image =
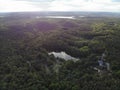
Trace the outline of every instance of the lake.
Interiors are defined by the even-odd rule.
[[[73,16],[36,16],[36,18],[53,18],[66,19],[77,19]]]

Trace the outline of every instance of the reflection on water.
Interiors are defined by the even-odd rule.
[[[72,60],[76,61],[80,59],[76,58],[75,58],[71,56],[64,52],[51,52],[47,54],[52,55],[54,55],[57,59],[57,57],[60,58],[67,60]]]
[[[75,17],[73,16],[36,16],[36,18],[55,18],[68,19],[75,19]]]
[[[70,19],[75,19],[74,16],[46,16],[46,18],[57,18]]]
[[[58,19],[56,18],[61,19],[76,19],[86,17],[84,16],[76,16],[78,17],[74,16],[58,16],[52,15],[54,16],[36,16],[35,18],[39,19],[40,18],[55,18]]]

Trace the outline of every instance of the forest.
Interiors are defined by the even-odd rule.
[[[71,12],[67,13],[59,13],[57,12],[47,13],[1,13],[0,16],[0,90],[120,90],[120,19],[119,14],[101,13],[86,13],[80,12],[75,13]],[[63,59],[58,57],[56,58],[53,54],[49,55],[50,52],[64,52],[71,56],[75,58],[80,58],[76,61],[72,59],[68,60]],[[53,18],[47,16],[66,16],[63,18]],[[72,16],[74,18],[64,18]]]

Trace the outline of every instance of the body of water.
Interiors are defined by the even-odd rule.
[[[73,16],[36,16],[36,18],[54,18],[67,19],[77,19]]]

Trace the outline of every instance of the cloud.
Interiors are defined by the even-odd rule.
[[[120,0],[111,0],[114,2],[120,2]]]
[[[110,12],[120,12],[120,0],[0,0],[0,12],[9,12],[24,11],[95,11]]]
[[[13,0],[7,0],[3,1],[5,0],[0,0],[0,12],[11,12],[24,11],[42,11],[43,9],[39,7],[38,8],[35,4],[34,6],[32,2],[25,1],[21,1],[17,0],[19,1]]]
[[[116,2],[112,2],[111,0],[53,0],[55,1],[51,2],[51,5],[50,10],[55,11],[105,11],[110,12],[111,11],[116,12],[120,12],[120,3]]]

